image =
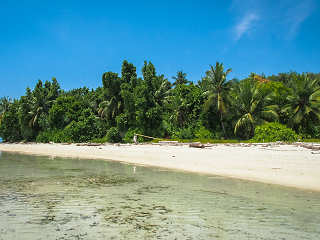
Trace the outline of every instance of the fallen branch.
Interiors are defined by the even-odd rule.
[[[205,145],[200,143],[191,143],[190,142],[189,147],[198,148],[205,148]]]

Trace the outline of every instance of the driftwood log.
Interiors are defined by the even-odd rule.
[[[189,147],[198,148],[205,148],[205,145],[200,143],[191,143],[190,142]]]

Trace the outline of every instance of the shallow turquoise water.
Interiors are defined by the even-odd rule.
[[[23,239],[136,239],[288,239],[320,239],[320,193],[220,177],[187,173],[130,165],[109,161],[54,158],[13,154],[2,152],[0,158],[0,240]]]

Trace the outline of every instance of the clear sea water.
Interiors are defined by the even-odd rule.
[[[221,177],[164,170],[163,169],[137,166],[109,161],[55,158],[14,154],[2,152],[0,156],[0,240],[75,239],[194,239],[241,239],[283,240],[320,239],[320,193]]]

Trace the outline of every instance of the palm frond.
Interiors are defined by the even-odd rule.
[[[234,133],[236,136],[240,128],[251,127],[253,126],[254,120],[250,113],[248,113],[246,114],[241,117],[240,118],[235,125],[234,129]]]

